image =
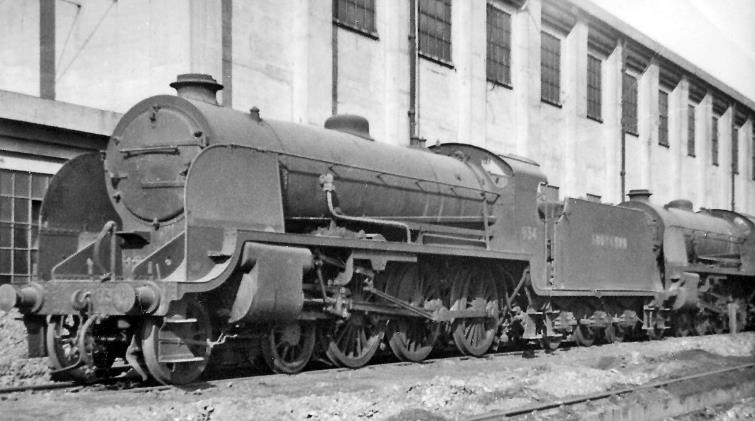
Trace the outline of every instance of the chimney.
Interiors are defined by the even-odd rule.
[[[179,97],[185,98],[191,100],[199,101],[215,105],[219,105],[217,100],[216,93],[224,87],[220,84],[211,76],[206,74],[194,73],[183,74],[178,75],[176,81],[169,85],[176,90]]]
[[[645,189],[631,189],[628,194],[630,201],[635,201],[645,203],[649,203],[649,197],[653,194],[649,190]]]

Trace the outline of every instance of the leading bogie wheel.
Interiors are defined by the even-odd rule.
[[[494,280],[487,271],[471,268],[465,268],[456,272],[454,277],[449,300],[452,311],[457,310],[462,311],[467,310],[484,311],[487,316],[471,318],[457,318],[452,325],[453,340],[459,351],[465,355],[482,356],[489,350],[494,340],[498,327],[499,310],[497,289]]]
[[[46,335],[46,346],[49,362],[53,371],[53,375],[57,377],[69,377],[76,380],[83,381],[87,381],[91,376],[83,365],[83,360],[79,348],[78,333],[84,323],[83,317],[78,315],[57,315],[49,317]]]
[[[176,311],[168,318],[149,318],[145,320],[141,330],[141,346],[145,362],[151,376],[157,381],[163,384],[186,384],[197,380],[203,373],[210,356],[211,347],[209,343],[212,333],[212,324],[208,313],[202,304],[191,298],[184,298],[177,306]]]
[[[275,373],[294,374],[300,372],[311,359],[315,347],[316,337],[316,328],[314,322],[298,321],[272,326],[267,334],[262,337],[260,345],[264,361],[269,368]]]

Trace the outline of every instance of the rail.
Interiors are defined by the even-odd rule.
[[[623,395],[643,390],[653,389],[683,382],[736,371],[751,369],[755,368],[755,363],[749,363],[743,365],[705,372],[687,376],[653,382],[639,386],[579,396],[571,399],[553,401],[542,404],[538,404],[522,407],[517,409],[490,413],[480,416],[469,418],[468,421],[474,421],[497,420],[529,414],[551,409],[612,397]]]

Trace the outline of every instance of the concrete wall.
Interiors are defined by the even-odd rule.
[[[81,7],[67,2],[56,2],[56,100],[123,112],[141,98],[159,93],[169,93],[173,91],[166,85],[175,79],[176,74],[186,72],[190,67],[189,41],[190,13],[189,1],[169,0],[154,2],[147,0],[122,1],[100,0],[83,1]]]
[[[283,0],[194,0],[130,1],[90,0],[82,3],[55,1],[55,91],[57,100],[107,110],[123,111],[145,96],[172,92],[168,85],[180,72],[207,72],[228,83],[233,108],[243,111],[259,106],[262,116],[320,126],[332,112],[362,114],[370,120],[372,135],[377,141],[405,145],[409,143],[409,2],[376,2],[376,36],[368,36],[333,24],[331,1]],[[504,2],[497,5],[512,16],[511,86],[496,85],[486,80],[486,0],[452,0],[452,59],[449,66],[419,57],[417,72],[417,134],[429,143],[459,141],[484,146],[496,152],[524,155],[538,161],[552,184],[560,186],[562,196],[600,195],[605,202],[621,202],[621,91],[622,47],[618,45],[602,57],[602,122],[586,117],[586,68],[591,20],[578,13],[575,24],[565,29],[543,28],[542,5],[552,0],[529,0],[521,9]],[[685,78],[669,90],[669,147],[658,145],[658,94],[662,61],[658,59],[638,74],[638,135],[626,134],[626,189],[647,188],[654,192],[653,200],[660,203],[684,196],[700,206],[729,208],[731,201],[731,110],[727,110],[719,119],[719,166],[712,166],[710,152],[712,97],[709,93],[695,108],[696,156],[687,156],[687,109],[690,86]],[[40,95],[40,1],[0,0],[1,89]],[[561,103],[559,107],[540,101],[540,31],[557,32],[561,40]],[[755,184],[752,180],[751,118],[739,129],[740,169],[735,190],[737,208],[755,214]]]
[[[39,1],[0,0],[0,90],[4,90],[39,96],[39,57],[39,26],[40,20]]]

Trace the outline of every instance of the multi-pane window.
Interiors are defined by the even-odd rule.
[[[543,101],[555,104],[560,104],[560,60],[561,56],[560,47],[560,39],[543,31],[541,34],[541,98]]]
[[[694,105],[688,105],[688,125],[687,152],[689,156],[695,156],[695,109]]]
[[[451,0],[420,0],[419,5],[419,52],[426,56],[446,62],[451,62]]]
[[[588,55],[587,70],[587,116],[600,121],[602,118],[601,94],[602,86],[601,67],[602,63],[600,59],[591,55]]]
[[[735,174],[739,174],[738,159],[738,129],[734,128],[732,131],[732,172]]]
[[[718,158],[718,118],[713,116],[712,121],[712,128],[711,149],[712,165],[717,166],[719,165]]]
[[[22,283],[28,281],[37,260],[36,240],[38,235],[41,204],[50,176],[46,175],[19,171],[0,170],[0,284],[9,283]]]
[[[659,114],[658,139],[660,145],[669,147],[668,132],[668,93],[659,90],[658,105],[659,109],[658,114]]]
[[[637,79],[630,75],[624,73],[622,80],[622,118],[624,131],[634,134],[638,134],[637,109]]]
[[[511,85],[511,16],[488,3],[487,8],[487,51],[486,66],[487,80],[506,85]]]
[[[375,0],[336,0],[333,10],[334,16],[333,16],[337,23],[341,24],[353,29],[371,34],[375,34]]]

